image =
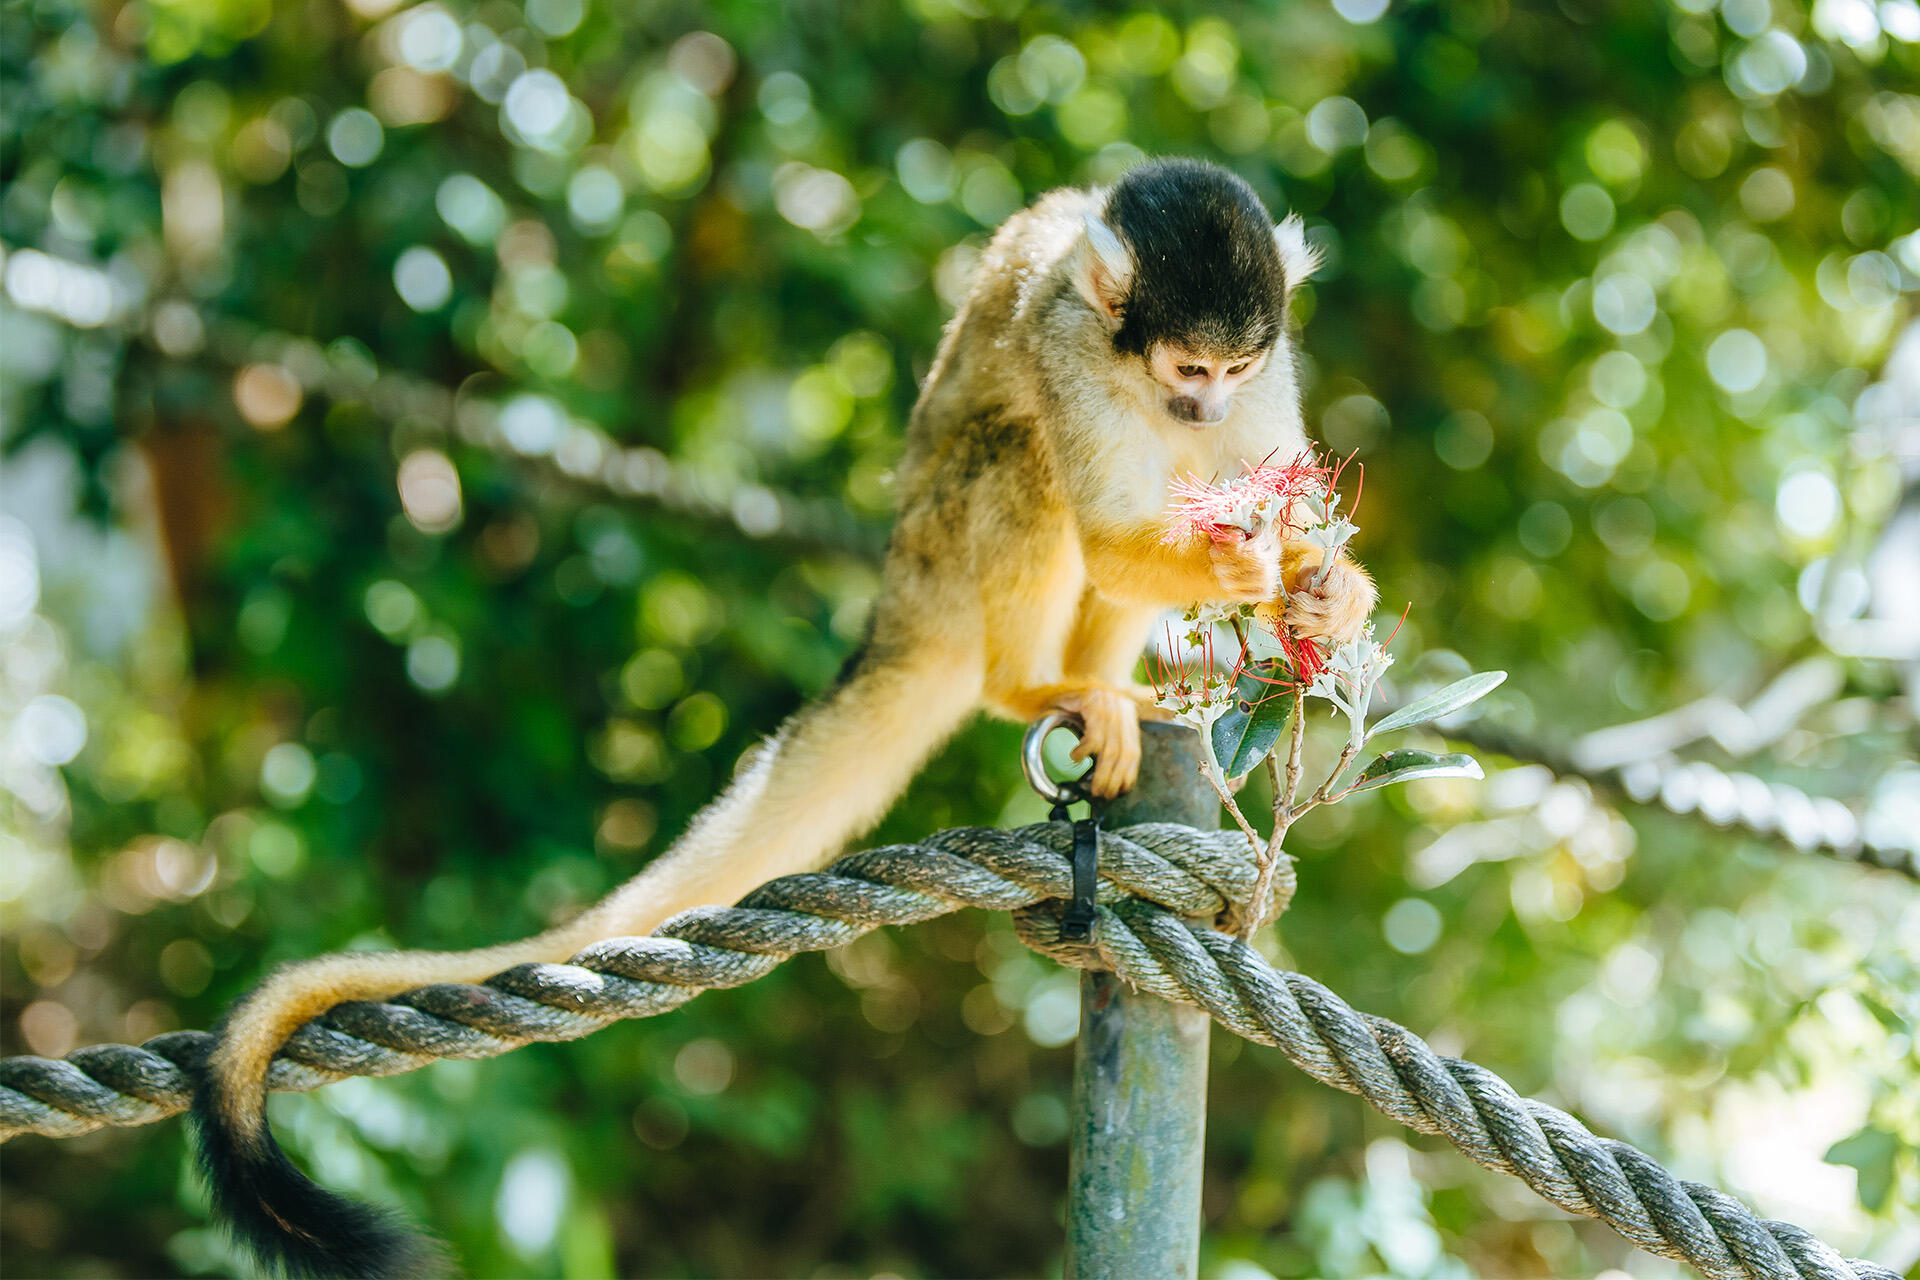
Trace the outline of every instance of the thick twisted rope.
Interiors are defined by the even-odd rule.
[[[1472,1063],[1436,1054],[1419,1036],[1386,1019],[1359,1013],[1313,979],[1276,969],[1238,939],[1187,923],[1144,902],[1130,901],[1100,908],[1096,966],[1079,949],[1058,942],[1058,905],[1050,903],[1015,916],[1022,940],[1039,952],[1080,967],[1109,967],[1132,984],[1160,997],[1199,1006],[1230,1031],[1278,1049],[1296,1066],[1323,1083],[1360,1096],[1387,1116],[1419,1132],[1441,1136],[1478,1165],[1516,1177],[1567,1212],[1602,1220],[1634,1244],[1651,1253],[1683,1261],[1715,1280],[1745,1277],[1862,1277],[1897,1280],[1896,1272],[1869,1261],[1849,1260],[1793,1224],[1758,1218],[1740,1202],[1710,1187],[1674,1178],[1650,1157],[1626,1143],[1597,1137],[1566,1112],[1518,1095],[1502,1078]]]
[[[1490,1071],[1434,1053],[1419,1037],[1389,1021],[1358,1013],[1311,978],[1275,970],[1251,947],[1186,919],[1210,919],[1251,894],[1256,874],[1239,833],[1201,832],[1171,824],[1145,824],[1102,834],[1099,924],[1094,947],[1061,943],[1058,919],[1071,884],[1069,827],[1049,822],[1009,832],[969,827],[845,857],[827,871],[774,880],[731,908],[700,908],[675,917],[652,936],[596,942],[565,965],[521,965],[478,985],[431,985],[382,1003],[345,1003],[300,1029],[283,1048],[269,1080],[275,1090],[307,1090],[347,1075],[392,1075],[443,1057],[488,1058],[529,1042],[576,1039],[621,1018],[664,1013],[708,989],[749,983],[795,953],[839,946],[883,925],[915,923],[968,905],[1015,912],[1019,936],[1037,950],[1074,967],[1106,968],[1154,995],[1196,1005],[1241,1036],[1279,1048],[1297,1067],[1420,1132],[1440,1135],[1478,1164],[1514,1176],[1568,1212],[1600,1219],[1646,1251],[1688,1262],[1712,1280],[1898,1279],[1890,1269],[1842,1256],[1796,1226],[1758,1218],[1731,1196],[1674,1177],[1628,1144],[1596,1137],[1563,1111],[1521,1097]],[[183,1031],[134,1046],[95,1046],[58,1061],[27,1057],[0,1060],[0,1139],[26,1132],[60,1136],[147,1122],[184,1109],[210,1035]]]
[[[917,923],[967,906],[1010,911],[1071,893],[1071,832],[1066,823],[1043,823],[1012,831],[961,827],[919,841],[851,854],[823,872],[786,877],[756,889],[733,908],[700,908],[677,915],[649,937],[612,939],[589,946],[568,964],[525,964],[479,985],[444,984],[416,989],[385,1002],[346,1002],[304,1026],[281,1048],[268,1079],[273,1091],[308,1091],[353,1075],[384,1076],[412,1070],[441,1058],[487,1058],[533,1042],[577,1039],[621,1019],[663,1014],[708,989],[738,986],[762,976],[791,954],[840,946],[880,926]],[[58,1061],[28,1056],[0,1059],[0,1142],[25,1132],[66,1138],[104,1127],[145,1124],[188,1108],[196,1073],[215,1036],[188,1030],[162,1035],[140,1046],[102,1045],[81,1049]],[[1139,894],[1182,914],[1212,916],[1251,895],[1255,876],[1242,836],[1148,823],[1101,835],[1101,898],[1108,901]]]

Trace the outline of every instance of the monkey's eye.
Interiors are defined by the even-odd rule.
[[[1204,367],[1193,365],[1176,365],[1176,371],[1182,378],[1197,378],[1203,376],[1206,372]]]
[[[1244,361],[1230,367],[1226,372],[1228,376],[1236,376],[1242,374],[1248,369],[1250,362]]]

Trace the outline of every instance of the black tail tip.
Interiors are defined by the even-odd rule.
[[[457,1274],[439,1244],[413,1231],[395,1214],[324,1189],[297,1170],[275,1142],[262,1117],[258,1126],[242,1130],[224,1122],[204,1086],[193,1110],[199,1153],[215,1210],[235,1239],[270,1273],[294,1280],[424,1280]]]

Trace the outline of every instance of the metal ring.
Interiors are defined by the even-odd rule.
[[[1043,745],[1046,738],[1054,729],[1067,728],[1078,736],[1084,731],[1084,722],[1078,714],[1061,710],[1051,710],[1030,724],[1023,740],[1021,755],[1023,771],[1029,784],[1039,796],[1050,804],[1070,803],[1084,798],[1075,782],[1063,784],[1052,779],[1047,772],[1044,760]]]

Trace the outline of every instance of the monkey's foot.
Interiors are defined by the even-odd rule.
[[[1129,789],[1138,776],[1141,752],[1139,727],[1140,706],[1131,690],[1104,686],[1089,686],[1059,693],[1052,705],[1080,716],[1084,726],[1079,742],[1070,755],[1077,761],[1093,756],[1096,764],[1084,780],[1090,794],[1107,800]]]

